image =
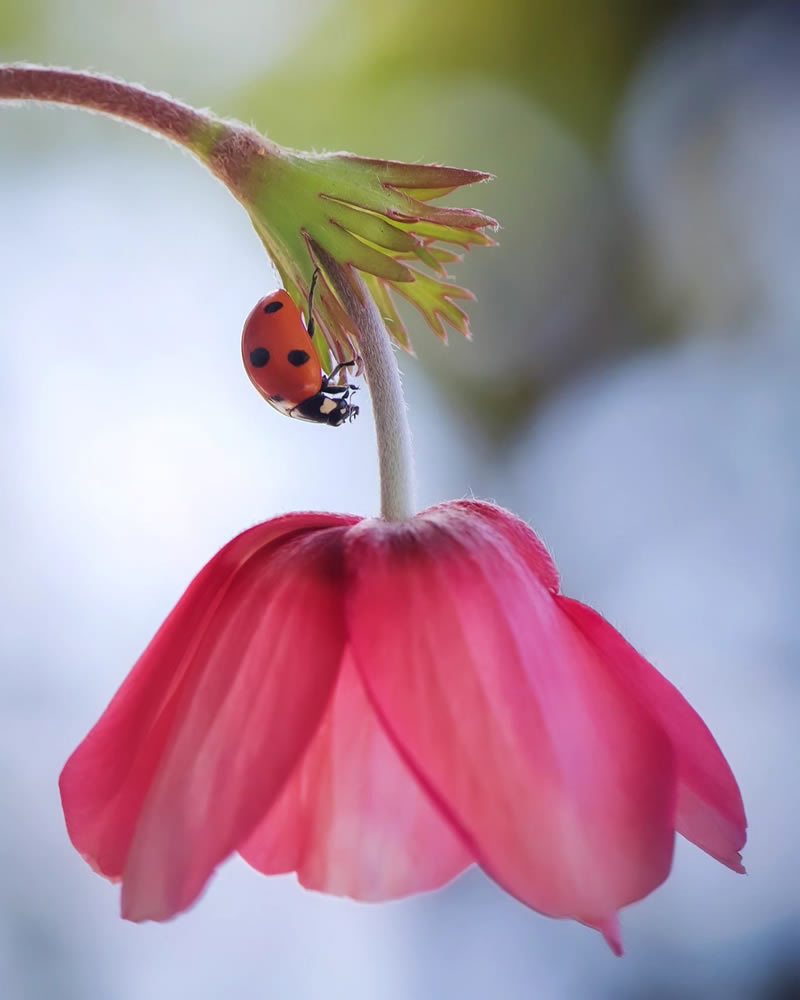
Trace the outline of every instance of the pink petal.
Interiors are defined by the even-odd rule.
[[[101,719],[65,765],[60,781],[65,818],[73,844],[102,875],[123,881],[123,914],[131,919],[164,919],[191,905],[217,864],[235,849],[265,812],[314,731],[336,679],[343,641],[338,552],[341,532],[321,530],[351,524],[356,519],[305,513],[292,515],[253,528],[233,540],[200,572],[121,687]]]
[[[353,578],[347,609],[353,656],[370,698],[403,755],[447,811],[484,868],[509,891],[534,908],[554,916],[572,916],[603,931],[614,944],[616,909],[651,892],[669,873],[674,837],[675,768],[670,741],[554,602],[552,594],[525,562],[525,544],[516,547],[496,530],[494,516],[446,505],[403,525],[363,522],[347,534],[346,561]]]
[[[246,861],[266,874],[296,871],[301,884],[308,888],[365,901],[381,901],[441,887],[475,860],[397,754],[372,711],[350,657],[344,659],[333,698],[308,750],[266,818],[240,850]]]
[[[559,604],[620,680],[637,698],[672,740],[677,758],[679,782],[676,827],[686,838],[735,871],[744,873],[739,852],[746,842],[746,820],[740,792],[733,774],[712,734],[701,718],[672,684],[649,663],[607,622],[593,610],[574,600],[558,597]]]
[[[427,516],[434,516],[439,510],[446,517],[448,511],[466,513],[492,525],[507,540],[517,557],[521,558],[546,588],[554,593],[558,593],[560,586],[559,573],[546,547],[529,526],[510,512],[498,506],[484,502],[472,500],[459,500],[440,505],[427,512]]]

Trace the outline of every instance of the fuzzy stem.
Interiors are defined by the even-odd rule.
[[[397,521],[411,518],[415,514],[413,461],[410,430],[399,370],[389,336],[376,305],[356,272],[346,273],[342,265],[332,262],[326,265],[326,274],[355,326],[371,398],[376,432],[381,492],[381,516],[386,520]]]
[[[26,64],[0,64],[0,101],[56,103],[106,115],[159,135],[189,150],[236,194],[256,155],[263,156],[266,144],[262,137],[239,123],[225,122],[204,111],[200,111],[164,95],[102,75]]]
[[[122,119],[159,134],[181,145],[191,145],[193,139],[207,127],[210,117],[163,95],[104,76],[69,70],[22,64],[0,65],[0,99],[65,104]]]

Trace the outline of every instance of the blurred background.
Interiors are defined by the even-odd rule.
[[[0,996],[5,1000],[332,998],[403,1000],[443,998],[711,998],[800,998],[800,886],[795,845],[800,815],[798,735],[800,415],[800,15],[796,4],[589,0],[392,0],[236,0],[206,5],[180,0],[0,0],[0,61],[27,60],[107,71],[255,124],[283,145],[467,165],[498,176],[461,198],[501,219],[500,248],[470,254],[455,276],[479,295],[470,312],[475,342],[441,346],[413,313],[407,316],[418,359],[401,358],[418,457],[421,504],[473,494],[511,507],[540,531],[563,571],[565,591],[598,607],[685,693],[711,726],[740,780],[751,825],[744,879],[681,841],[668,884],[622,914],[627,957],[615,961],[598,934],[527,911],[475,871],[433,896],[371,907],[306,893],[289,877],[266,880],[236,859],[223,867],[196,908],[168,925],[133,926],[118,919],[118,891],[94,875],[68,844],[58,799],[57,774],[194,573],[229,537],[258,520],[298,507],[375,514],[378,487],[370,413],[338,432],[285,420],[262,402],[240,368],[239,339],[244,316],[277,281],[245,214],[216,181],[167,144],[112,121],[62,109],[0,106],[0,522],[0,859]]]

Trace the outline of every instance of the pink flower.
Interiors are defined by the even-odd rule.
[[[122,914],[131,920],[167,919],[193,904],[218,865],[235,851],[264,874],[294,871],[306,887],[361,900],[384,900],[440,887],[475,862],[520,901],[552,917],[571,917],[601,931],[616,952],[621,952],[616,911],[653,891],[669,874],[676,831],[739,873],[746,821],[736,781],[707,727],[682,696],[597,613],[559,593],[557,572],[533,531],[506,511],[484,503],[462,501],[442,505],[401,523],[321,513],[290,514],[247,530],[222,549],[197,576],[97,723],[66,764],[60,783],[69,836],[97,872],[122,883]]]

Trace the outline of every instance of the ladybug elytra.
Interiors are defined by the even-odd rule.
[[[282,289],[260,300],[252,310],[245,323],[242,338],[242,357],[247,374],[259,393],[274,407],[286,415],[308,421],[337,426],[358,416],[359,408],[348,401],[356,387],[348,385],[336,386],[330,384],[342,368],[354,365],[354,360],[338,364],[328,376],[323,373],[319,356],[312,339],[314,334],[313,302],[314,292],[319,273],[318,268],[312,277],[308,307],[308,327],[304,327],[301,315],[288,293]]]

